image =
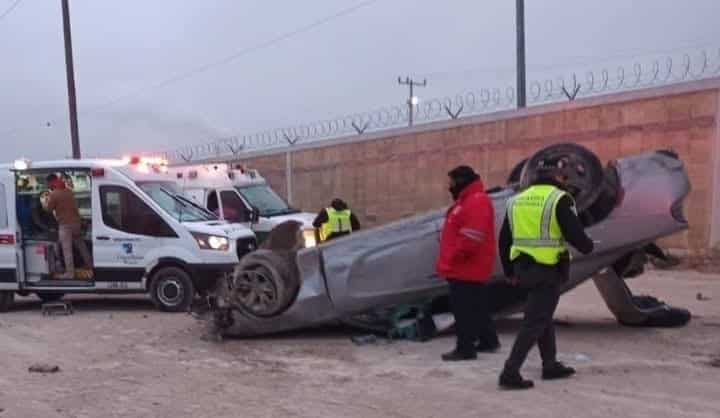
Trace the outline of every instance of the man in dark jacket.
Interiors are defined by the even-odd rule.
[[[358,231],[360,228],[360,224],[357,218],[342,199],[336,198],[331,203],[330,207],[324,209],[318,214],[313,222],[313,225],[319,233],[319,242],[323,242]]]
[[[556,360],[556,345],[553,315],[558,304],[561,285],[568,280],[570,256],[565,242],[569,243],[585,255],[593,250],[593,241],[587,236],[577,215],[573,198],[564,189],[571,170],[563,159],[556,161],[544,161],[537,169],[537,180],[527,189],[512,198],[508,203],[508,208],[499,238],[499,250],[505,276],[528,293],[523,323],[499,379],[499,386],[506,389],[527,389],[534,386],[533,382],[522,378],[520,370],[531,348],[537,343],[543,363],[542,379],[557,379],[570,377],[576,371],[566,366]]]
[[[494,221],[494,211],[491,200],[485,192],[483,184],[478,175],[469,166],[459,166],[448,173],[449,179],[449,190],[455,202],[447,212],[441,236],[440,251],[437,263],[437,271],[440,276],[446,278],[449,284],[449,296],[451,308],[454,315],[457,340],[454,350],[441,356],[444,361],[472,360],[477,357],[476,351],[492,352],[497,350],[500,345],[490,313],[489,293],[486,284],[492,274],[496,253]]]

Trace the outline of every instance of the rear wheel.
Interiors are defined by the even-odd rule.
[[[266,250],[258,250],[245,256],[234,273],[232,285],[232,300],[242,310],[254,316],[261,317],[271,317],[279,314],[286,310],[295,298],[299,289],[299,276],[294,260],[295,252],[281,252]]]
[[[14,292],[12,291],[1,291],[0,294],[0,312],[6,312],[11,308],[14,301]]]
[[[65,293],[53,293],[39,292],[41,293],[37,293],[37,295],[41,300],[42,302],[46,303],[51,302],[55,302],[60,300],[64,297]]]
[[[542,161],[564,159],[569,166],[567,186],[568,190],[574,197],[578,212],[582,212],[591,207],[605,188],[602,187],[605,177],[605,173],[601,162],[593,152],[582,146],[572,143],[561,143],[563,144],[552,145],[540,150],[531,157],[523,167],[521,177],[521,186],[527,186],[536,180],[536,169]]]
[[[507,184],[510,185],[520,182],[523,169],[528,159],[524,159],[518,163],[517,163],[509,175],[507,180]]]
[[[153,302],[158,309],[168,312],[183,312],[188,311],[192,303],[195,292],[191,279],[187,272],[177,267],[163,267],[154,274],[151,283],[150,295]]]

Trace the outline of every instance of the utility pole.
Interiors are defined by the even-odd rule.
[[[398,83],[401,85],[409,85],[409,97],[407,102],[409,111],[409,126],[413,126],[413,114],[414,108],[418,103],[418,98],[414,94],[414,86],[425,87],[427,83],[425,78],[422,83],[414,81],[410,77],[406,77],[403,81],[401,77],[398,77]]]
[[[517,104],[518,108],[522,108],[526,107],[526,74],[525,51],[525,38],[524,15],[524,0],[516,0],[516,42],[517,56],[516,60],[517,70]]]
[[[62,6],[64,37],[65,52],[66,70],[68,97],[70,125],[72,146],[72,154],[74,159],[80,159],[81,155],[79,141],[79,133],[77,115],[76,96],[73,59],[70,21],[68,0],[61,0]]]

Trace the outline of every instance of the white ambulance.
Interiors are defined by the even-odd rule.
[[[312,223],[316,215],[293,208],[271,188],[257,170],[245,168],[241,165],[220,164],[170,167],[169,172],[179,183],[188,198],[228,221],[245,223],[253,229],[260,244],[264,240],[272,229],[280,223],[290,220],[301,222],[306,247],[316,246],[315,232]]]
[[[8,310],[15,293],[23,295],[34,293],[45,301],[56,300],[69,293],[149,293],[157,308],[167,311],[187,311],[196,292],[203,292],[218,278],[232,270],[242,255],[256,248],[257,243],[253,232],[244,225],[227,223],[182,196],[175,182],[168,181],[165,164],[158,159],[137,159],[121,160],[70,160],[47,162],[16,161],[14,165],[0,165],[0,310]],[[46,177],[51,174],[60,175],[74,192],[82,220],[82,232],[93,259],[92,269],[76,269],[76,278],[71,280],[56,279],[62,268],[55,218],[44,209],[43,200],[47,194]],[[80,258],[76,256],[75,266],[81,267]]]

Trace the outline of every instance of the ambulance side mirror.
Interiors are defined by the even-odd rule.
[[[255,224],[258,223],[260,215],[259,209],[255,207],[252,207],[250,211],[250,220],[251,224]]]

